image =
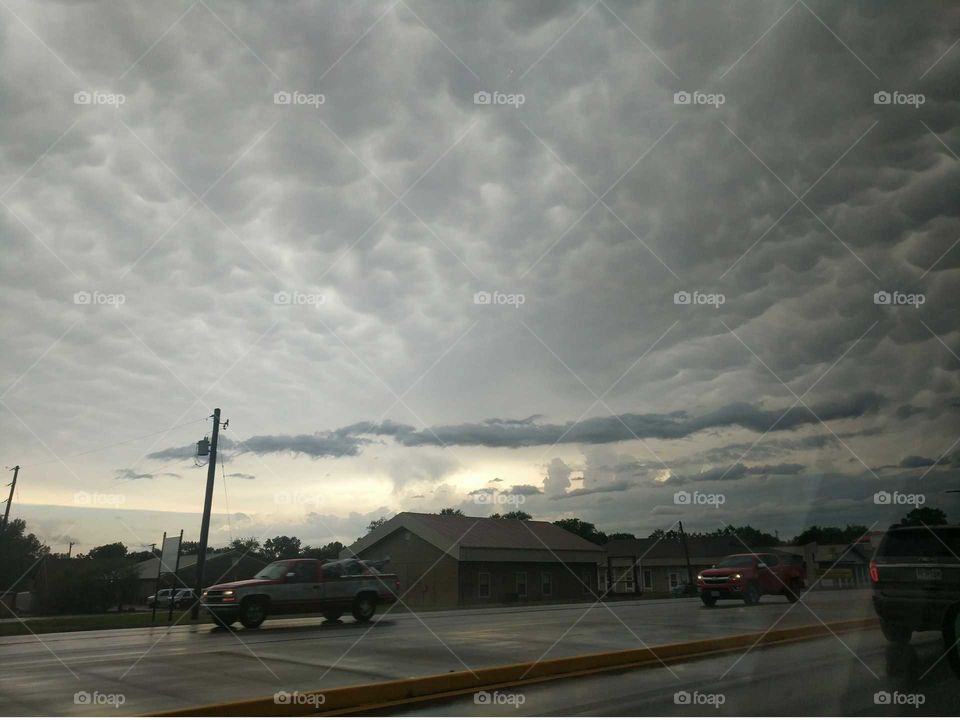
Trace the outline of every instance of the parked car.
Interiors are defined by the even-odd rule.
[[[757,604],[762,595],[784,595],[789,602],[795,602],[804,587],[804,571],[802,562],[795,560],[790,556],[767,553],[754,554],[748,553],[727,556],[712,568],[701,571],[697,577],[697,585],[703,604],[708,607],[713,607],[719,599],[742,599],[747,606]]]
[[[873,590],[873,603],[880,620],[882,633],[891,643],[908,644],[914,631],[941,631],[948,646],[953,648],[952,663],[957,664],[956,649],[958,610],[960,606],[960,526],[893,526],[885,534],[869,567]]]
[[[366,622],[374,615],[378,605],[394,603],[400,590],[397,575],[384,573],[377,569],[387,561],[367,562],[354,559],[331,561],[311,559],[291,559],[271,563],[249,580],[217,584],[203,591],[201,602],[217,624],[228,626],[239,620],[246,628],[257,628],[270,615],[297,613],[321,613],[328,621],[335,622],[346,612],[351,612],[357,622]]]
[[[153,608],[158,607],[165,608],[169,606],[174,590],[168,588],[159,590],[155,595],[148,596],[147,603],[148,607]]]
[[[191,589],[181,589],[176,591],[173,599],[175,607],[182,609],[191,607],[194,603],[196,598],[195,592]]]

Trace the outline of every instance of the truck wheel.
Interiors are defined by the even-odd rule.
[[[342,614],[342,612],[338,611],[327,611],[322,614],[326,620],[332,623],[338,621]]]
[[[784,594],[789,603],[796,603],[799,598],[799,589],[797,581],[791,581],[789,585],[785,590]]]
[[[709,607],[714,607],[717,602],[717,598],[712,596],[707,593],[701,594],[701,599],[704,606]]]
[[[258,627],[263,623],[267,616],[267,605],[265,600],[261,598],[250,598],[243,601],[241,605],[239,618],[242,625],[249,629],[254,629]]]
[[[891,643],[904,645],[909,644],[912,637],[912,630],[901,625],[898,625],[887,620],[881,619],[880,624],[881,630],[885,638]]]
[[[357,598],[353,605],[352,614],[357,622],[365,622],[370,620],[374,614],[376,609],[376,600],[368,594],[364,594]]]
[[[236,622],[236,617],[228,616],[230,617],[221,616],[214,614],[211,615],[213,621],[215,625],[221,628],[227,629],[231,626]]]
[[[751,583],[745,590],[743,596],[744,603],[747,605],[755,605],[759,603],[761,595],[759,589],[755,583]]]

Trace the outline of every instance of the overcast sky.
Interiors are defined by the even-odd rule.
[[[519,507],[540,519],[578,516],[605,529],[645,533],[683,520],[689,530],[747,523],[788,537],[811,523],[885,525],[910,507],[874,503],[878,491],[919,494],[959,519],[960,505],[943,491],[960,485],[960,244],[960,8],[954,2],[557,2],[291,2],[39,3],[5,0],[0,10],[0,230],[3,240],[2,460],[22,467],[13,510],[56,550],[120,540],[136,550],[167,531],[197,538],[206,470],[190,456],[217,406],[229,420],[214,502],[213,545],[241,535],[295,534],[311,544],[355,540],[372,517],[455,506],[474,516]]]

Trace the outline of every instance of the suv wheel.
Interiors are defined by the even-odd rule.
[[[755,605],[759,603],[761,595],[756,583],[750,583],[745,590],[743,596],[744,604],[751,605]]]
[[[250,598],[243,601],[240,608],[239,619],[243,626],[249,629],[254,629],[258,627],[263,623],[267,616],[267,605],[265,600],[261,598]]]
[[[704,606],[709,607],[714,607],[717,602],[717,598],[710,595],[710,594],[706,592],[701,594],[701,599]]]
[[[789,603],[795,603],[799,598],[799,583],[795,580],[791,580],[789,585],[785,589],[784,594]]]
[[[889,642],[897,644],[909,644],[912,636],[912,630],[906,627],[891,622],[887,620],[881,619],[880,624],[881,630],[884,636]]]
[[[353,605],[352,614],[357,622],[365,622],[370,620],[374,614],[376,609],[376,600],[370,595],[364,594],[357,598]]]

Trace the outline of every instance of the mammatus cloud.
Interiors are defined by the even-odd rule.
[[[802,406],[768,411],[747,403],[734,403],[700,416],[691,416],[682,411],[666,414],[627,414],[595,418],[561,424],[538,423],[535,416],[521,420],[492,419],[479,423],[437,426],[422,430],[394,422],[361,422],[329,432],[310,435],[258,436],[229,445],[238,453],[251,452],[258,454],[286,452],[314,457],[357,455],[362,446],[371,442],[366,436],[388,437],[407,447],[426,446],[479,446],[491,448],[516,448],[566,444],[602,444],[629,441],[638,438],[679,439],[704,431],[738,426],[759,433],[791,430],[823,421],[862,417],[876,411],[883,399],[874,392],[863,392],[843,398],[814,404],[808,409]],[[158,451],[148,456],[154,459],[165,459],[188,456],[194,450],[182,447]]]

